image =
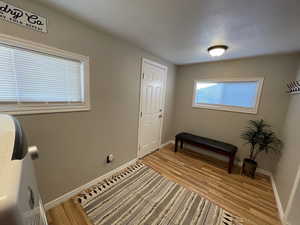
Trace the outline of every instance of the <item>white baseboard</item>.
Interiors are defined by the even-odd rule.
[[[269,171],[261,168],[257,168],[257,172],[265,175],[270,177],[271,179],[272,175],[272,172]]]
[[[93,180],[88,183],[81,186],[51,201],[45,204],[45,209],[48,210],[73,197],[78,194],[82,191],[94,185],[111,176],[121,170],[135,163],[138,159],[136,158],[132,160],[107,173]]]
[[[282,224],[284,225],[288,225],[288,224],[285,218],[285,214],[283,208],[282,203],[280,199],[278,191],[273,175],[271,175],[271,181],[273,190],[275,197],[276,203],[278,210],[279,216]]]
[[[173,143],[175,141],[170,140],[168,141],[167,142],[160,145],[159,148],[162,148],[168,145]]]

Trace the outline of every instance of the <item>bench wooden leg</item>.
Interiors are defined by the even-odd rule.
[[[230,157],[228,169],[228,171],[229,175],[232,171],[232,170],[234,163],[235,158],[235,154],[232,154]]]
[[[183,148],[183,144],[184,144],[183,140],[181,140],[180,146],[181,150]]]
[[[177,148],[178,142],[179,141],[178,138],[175,138],[175,147],[174,151],[177,152]]]

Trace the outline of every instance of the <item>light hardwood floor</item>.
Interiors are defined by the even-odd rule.
[[[191,190],[196,192],[236,215],[244,219],[243,225],[280,225],[276,204],[272,187],[269,177],[264,175],[258,174],[254,180],[247,177],[240,176],[239,172],[239,168],[235,168],[232,174],[227,174],[227,163],[184,149],[176,153],[173,152],[173,145],[169,145],[143,158],[142,162],[149,166],[164,176],[182,185]],[[91,225],[87,218],[78,205],[71,200],[69,200],[46,212],[49,221],[49,225]]]

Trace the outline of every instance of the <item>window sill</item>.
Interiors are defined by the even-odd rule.
[[[90,106],[86,105],[82,105],[84,106],[64,106],[56,107],[58,106],[48,107],[19,107],[21,108],[16,107],[8,109],[6,108],[7,109],[0,108],[0,113],[3,113],[13,115],[23,115],[42,114],[58,113],[63,112],[72,112],[89,111],[91,110]]]
[[[258,113],[258,109],[257,108],[253,108],[237,107],[232,106],[216,105],[197,104],[193,104],[192,108],[200,108],[212,110],[226,111],[242,113],[252,114],[256,114]]]

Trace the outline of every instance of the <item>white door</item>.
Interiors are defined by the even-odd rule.
[[[161,142],[161,138],[163,119],[164,108],[165,86],[166,79],[167,73],[167,67],[161,65],[146,59],[143,59],[142,66],[141,94],[140,99],[140,115],[139,138],[139,149],[138,156],[141,157],[146,155],[150,153],[159,148]]]

